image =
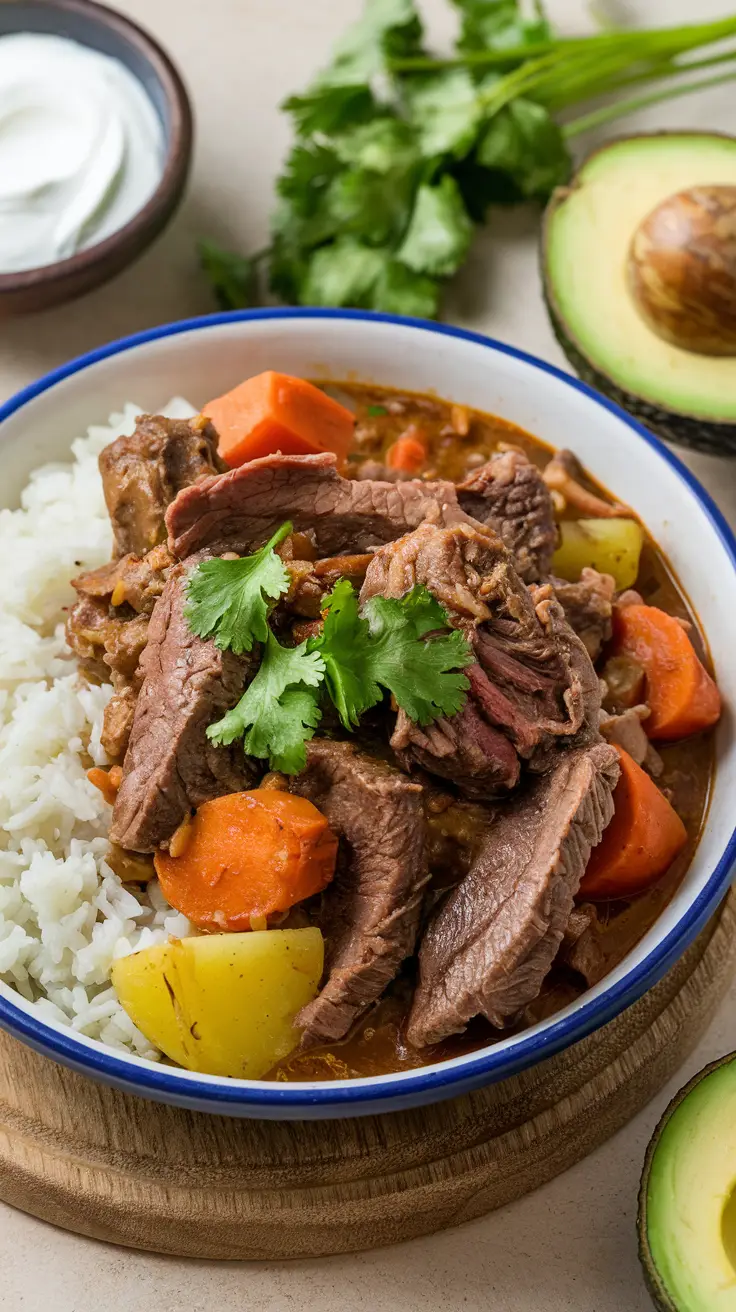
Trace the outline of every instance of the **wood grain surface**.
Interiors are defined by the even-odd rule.
[[[667,976],[646,996],[600,1031],[528,1072],[460,1099],[402,1114],[319,1123],[270,1123],[195,1114],[114,1092],[49,1061],[5,1035],[0,1035],[0,1199],[69,1230],[116,1243],[183,1256],[238,1259],[278,1259],[361,1250],[400,1241],[463,1222],[519,1197],[570,1166],[615,1132],[654,1095],[691,1050],[725,992],[736,965],[736,893],[731,893],[720,913]]]

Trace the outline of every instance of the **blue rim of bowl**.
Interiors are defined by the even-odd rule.
[[[170,1068],[138,1065],[101,1047],[97,1050],[31,1016],[0,996],[0,1024],[16,1037],[82,1071],[131,1090],[166,1101],[204,1105],[224,1113],[239,1107],[292,1111],[326,1108],[380,1110],[379,1104],[402,1105],[451,1096],[456,1085],[460,1091],[513,1074],[577,1042],[612,1019],[657,982],[699,933],[727,890],[736,858],[736,826],[711,876],[682,919],[639,965],[609,990],[581,1006],[569,1017],[547,1023],[540,1032],[519,1036],[512,1046],[499,1050],[494,1046],[427,1070],[405,1072],[399,1077],[375,1077],[302,1087],[237,1080],[214,1084],[205,1076],[173,1072]],[[366,311],[319,308],[271,308],[217,313],[163,325],[122,338],[87,353],[46,374],[0,406],[0,424],[32,400],[65,379],[105,359],[158,339],[240,321],[279,319],[346,319],[403,326],[467,341],[515,359],[553,377],[617,417],[658,453],[688,488],[711,523],[736,571],[736,538],[719,509],[695,477],[663,443],[616,404],[557,367],[519,349],[474,332],[425,320]]]

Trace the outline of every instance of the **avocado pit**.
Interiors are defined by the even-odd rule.
[[[736,356],[736,186],[714,185],[692,187],[669,196],[646,216],[633,235],[628,255],[628,284],[637,309],[652,330],[664,340],[684,350],[707,356]]]

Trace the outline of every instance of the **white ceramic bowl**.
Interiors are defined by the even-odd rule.
[[[312,310],[270,310],[222,315],[169,325],[105,346],[41,379],[1,408],[2,504],[14,506],[30,471],[42,462],[67,458],[70,440],[92,423],[101,423],[128,398],[154,412],[173,394],[183,394],[197,406],[245,377],[269,368],[309,377],[366,381],[409,390],[424,391],[507,418],[554,446],[569,445],[602,483],[637,511],[669,558],[704,627],[727,708],[736,705],[736,540],[711,500],[675,456],[623,412],[578,381],[523,353],[476,335],[433,324],[355,312]],[[128,1091],[201,1110],[272,1119],[330,1118],[412,1107],[468,1091],[534,1064],[606,1023],[659,979],[697,934],[727,889],[736,857],[736,756],[732,714],[727,711],[718,730],[718,769],[707,822],[691,868],[677,894],[637,947],[597,986],[549,1020],[467,1056],[416,1071],[333,1083],[265,1083],[200,1075],[113,1052],[41,1017],[9,987],[0,984],[0,1024],[20,1039],[69,1066]]]

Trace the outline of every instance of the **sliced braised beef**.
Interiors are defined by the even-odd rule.
[[[599,841],[613,813],[612,793],[619,771],[616,749],[601,743],[588,748],[560,752],[554,768],[500,809],[470,872],[436,912],[424,935],[419,954],[419,977],[407,1029],[410,1042],[419,1048],[463,1031],[472,1017],[481,1014],[499,1029],[537,995],[559,948],[573,909],[573,901],[592,849]]]
[[[216,478],[205,479],[181,491],[166,514],[170,548],[180,559],[203,548],[218,555],[230,550],[246,553],[261,545],[288,519],[298,532],[312,532],[319,556],[365,552],[414,528],[426,518],[456,521],[467,519],[458,506],[454,483],[413,480],[396,484],[345,479],[337,473],[334,455],[293,456],[276,454],[249,462]]]
[[[138,417],[133,434],[118,438],[100,452],[99,463],[106,502],[113,528],[117,556],[123,556],[131,552],[141,556],[166,539],[164,513],[179,491],[205,477],[222,471],[225,467],[217,454],[217,435],[212,425],[201,416],[188,420],[173,420],[153,414]]]
[[[525,582],[534,582],[548,575],[557,540],[553,501],[540,471],[520,450],[510,449],[494,454],[488,462],[471,473],[458,487],[458,499],[463,509],[478,521],[491,527],[497,532],[513,555],[518,573]]]
[[[582,904],[573,908],[564,934],[559,954],[559,959],[583,978],[588,987],[592,987],[602,979],[607,972],[608,966],[601,937],[601,926],[595,906],[591,904]]]
[[[584,567],[578,581],[574,583],[553,577],[549,580],[573,630],[582,640],[592,660],[596,659],[604,644],[611,638],[615,579],[610,575],[601,573],[591,567]]]
[[[111,839],[126,849],[147,853],[166,843],[191,808],[219,795],[251,786],[257,776],[256,768],[245,758],[241,742],[226,748],[214,746],[206,737],[206,727],[237,703],[255,666],[254,659],[219,650],[212,641],[199,639],[191,631],[184,615],[187,569],[181,565],[172,570],[149,623],[147,644],[140,660],[143,681],[136,705],[123,771],[123,777],[113,812]]]
[[[337,873],[323,897],[320,924],[326,940],[326,981],[317,998],[299,1013],[297,1024],[303,1028],[302,1047],[310,1047],[339,1040],[346,1034],[357,1017],[378,998],[414,948],[424,890],[428,877],[427,834],[421,787],[393,767],[342,742],[314,739],[307,747],[307,768],[291,782],[292,790],[312,801],[324,814],[341,841]]]
[[[587,653],[569,627],[550,587],[527,589],[516,572],[509,552],[493,529],[472,523],[443,528],[427,522],[407,536],[378,550],[369,565],[361,595],[362,602],[375,595],[401,597],[417,584],[424,584],[443,605],[454,623],[465,631],[474,648],[477,662],[469,667],[470,692],[464,708],[453,718],[443,717],[423,729],[399,711],[391,744],[407,769],[414,763],[457,784],[467,796],[486,798],[511,790],[519,780],[521,759],[533,769],[549,768],[549,752],[559,740],[579,746],[598,737],[599,684]]]

